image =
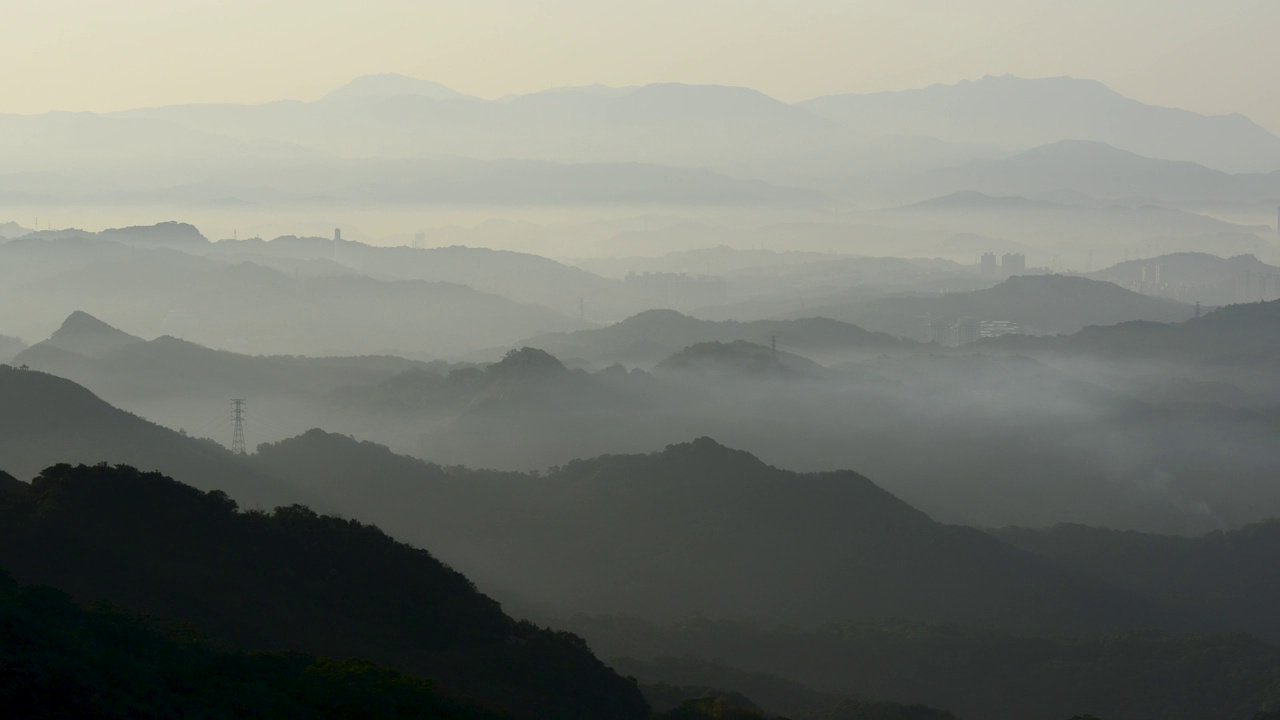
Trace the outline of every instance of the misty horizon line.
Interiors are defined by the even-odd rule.
[[[493,98],[460,90],[442,82],[395,71],[358,74],[309,100],[298,96],[285,96],[261,102],[244,102],[232,100],[146,104],[110,110],[87,110],[68,108],[52,108],[36,112],[2,112],[0,116],[25,117],[59,114],[109,115],[161,108],[227,106],[259,107],[281,103],[311,104],[342,96],[343,92],[363,81],[410,82],[451,94],[455,97],[434,97],[435,101],[472,101],[501,104],[535,96],[576,92],[612,92],[621,95],[647,88],[660,87],[702,88],[728,90],[745,90],[783,105],[794,107],[829,98],[886,96],[973,85],[995,81],[1044,82],[1061,81],[1095,85],[1117,96],[1148,107],[1179,110],[1208,118],[1242,117],[1270,132],[1280,133],[1241,111],[1211,113],[1192,110],[1182,106],[1150,103],[1125,95],[1106,83],[1097,79],[1066,74],[1059,75],[1027,76],[1012,73],[990,74],[950,82],[942,81],[887,90],[865,91],[850,90],[821,94],[794,101],[786,101],[752,86],[728,83],[663,80],[631,85],[611,85],[603,83],[556,85],[525,93],[507,93]],[[421,91],[352,93],[350,97],[371,97],[426,96]]]

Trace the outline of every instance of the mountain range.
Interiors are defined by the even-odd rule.
[[[546,307],[524,304],[454,282],[391,278],[386,280],[351,272],[339,265],[317,267],[308,260],[294,260],[278,269],[231,255],[224,260],[207,253],[208,243],[198,246],[205,254],[165,247],[130,245],[94,237],[25,238],[0,244],[0,322],[20,335],[42,336],[77,309],[91,307],[125,329],[141,336],[178,335],[212,346],[276,354],[347,354],[382,353],[394,348],[408,354],[463,353],[512,342],[537,332],[572,328],[576,322]],[[584,275],[564,268],[564,275]],[[485,250],[473,254],[495,256]]]
[[[1242,115],[1205,116],[1183,110],[1147,105],[1125,97],[1095,81],[1065,77],[1028,79],[1009,75],[903,91],[854,95],[836,95],[805,101],[800,106],[861,133],[872,135],[923,135],[945,140],[988,144],[1011,149],[1023,149],[1067,139],[1100,142],[1149,157],[1194,162],[1230,172],[1268,172],[1280,169],[1280,139]]]
[[[830,196],[874,198],[886,185],[956,182],[966,178],[995,192],[1031,172],[1036,185],[1073,184],[1109,197],[1119,176],[1140,181],[1125,195],[1155,191],[1165,198],[1275,200],[1274,172],[1280,169],[1280,139],[1241,115],[1211,116],[1141,104],[1090,80],[993,77],[896,93],[831,96],[788,105],[749,88],[668,83],[626,88],[569,88],[490,101],[462,95],[432,82],[391,75],[358,78],[315,102],[285,100],[258,105],[189,105],[139,109],[102,115],[71,113],[0,117],[0,159],[10,171],[0,178],[0,197],[26,204],[37,200],[210,203],[512,203],[567,204],[618,203],[803,206],[830,204]],[[1077,144],[992,166],[1004,156],[1063,141],[1110,145],[1115,153]],[[1040,166],[1072,169],[1058,184]],[[933,171],[959,165],[960,169],[934,176]]]
[[[697,319],[671,310],[649,310],[607,327],[539,336],[525,340],[521,344],[542,349],[560,358],[602,367],[616,363],[632,366],[649,367],[696,343],[744,341],[765,346],[775,345],[813,360],[823,361],[833,358],[877,354],[911,349],[914,344],[883,333],[868,332],[859,327],[817,316],[791,320],[765,320],[743,323],[731,321],[717,322]]]
[[[1016,275],[991,288],[927,296],[897,296],[805,307],[802,314],[832,318],[870,329],[910,337],[920,337],[927,331],[929,318],[964,317],[1017,322],[1025,334],[1051,334],[1072,333],[1090,325],[1107,325],[1134,320],[1149,320],[1155,322],[1176,322],[1188,319],[1195,313],[1191,306],[1169,300],[1146,296],[1111,283],[1064,275]]]

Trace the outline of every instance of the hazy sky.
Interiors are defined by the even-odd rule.
[[[361,73],[397,72],[433,80],[484,98],[574,84],[628,85],[659,81],[748,85],[788,101],[837,92],[900,89],[1006,72],[1025,76],[1069,75],[1094,78],[1143,101],[1215,113],[1239,111],[1280,132],[1280,0],[361,0],[0,0],[0,64],[0,112],[34,113],[52,109],[103,110],[187,102],[259,102],[288,97],[311,100]]]

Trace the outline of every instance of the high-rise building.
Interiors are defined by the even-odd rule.
[[[965,345],[979,340],[982,336],[980,319],[975,318],[962,318],[957,321],[956,336],[957,345]]]
[[[980,271],[983,276],[993,277],[998,275],[995,253],[988,252],[981,255],[980,266]]]
[[[1003,320],[981,320],[980,325],[981,333],[981,337],[986,338],[998,337],[1010,334],[1020,334],[1022,330],[1021,326],[1015,322]]]
[[[1026,259],[1024,254],[1020,253],[1005,253],[1001,259],[1001,269],[1004,275],[1008,276],[1018,274],[1025,272],[1026,266]]]
[[[339,245],[342,241],[340,228],[335,228],[333,242],[333,260],[337,263],[339,256]]]

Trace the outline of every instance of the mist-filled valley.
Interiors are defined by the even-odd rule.
[[[617,73],[617,59],[597,59],[598,85],[514,72],[505,96],[424,72],[351,71],[304,93],[182,95],[0,111],[0,703],[15,717],[191,717],[840,720],[1271,720],[1280,714],[1280,134],[1265,101],[1219,113],[1205,100],[1176,107],[1122,75],[1016,71],[916,83],[906,71],[815,86],[822,73],[738,82],[734,73]],[[805,22],[843,18],[853,10],[827,8]],[[573,22],[606,22],[604,7]]]

